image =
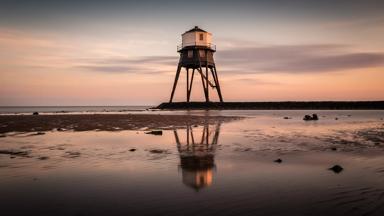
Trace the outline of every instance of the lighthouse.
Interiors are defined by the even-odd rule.
[[[206,102],[210,102],[209,93],[209,88],[216,90],[220,102],[223,102],[219,81],[213,55],[216,51],[216,46],[212,44],[212,34],[196,26],[182,34],[182,44],[177,47],[177,51],[180,55],[170,99],[170,104],[172,102],[179,78],[181,73],[185,68],[186,80],[186,101],[190,102],[191,95],[195,74],[199,77],[200,75],[203,88],[205,99]]]

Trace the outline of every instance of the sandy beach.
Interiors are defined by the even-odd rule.
[[[183,115],[133,114],[64,114],[60,115],[0,115],[0,133],[15,132],[26,132],[43,131],[62,130],[85,131],[99,130],[108,131],[131,130],[142,130],[161,129],[173,127],[175,128],[184,127],[189,124],[194,125],[211,124],[217,121],[228,121],[238,119],[241,117],[217,116],[199,116]]]

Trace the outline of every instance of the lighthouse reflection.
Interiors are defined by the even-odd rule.
[[[203,126],[196,126],[187,125],[186,129],[180,130],[174,130],[174,134],[180,158],[180,164],[182,175],[182,180],[185,185],[195,189],[197,191],[212,184],[213,180],[213,176],[215,169],[215,165],[214,158],[219,136],[221,123],[219,122],[213,125],[207,124]]]

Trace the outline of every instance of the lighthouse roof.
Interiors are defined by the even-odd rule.
[[[195,27],[185,32],[185,33],[196,32],[206,32],[206,31],[202,29],[197,26],[195,26]]]

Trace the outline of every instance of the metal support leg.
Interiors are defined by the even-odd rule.
[[[173,87],[170,99],[169,103],[170,102],[171,104],[173,99],[174,94],[177,84],[180,73],[181,67],[180,63],[179,63],[176,73],[176,74]]]

